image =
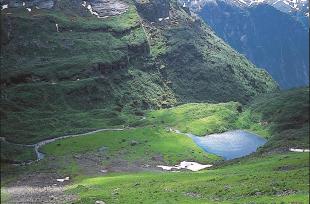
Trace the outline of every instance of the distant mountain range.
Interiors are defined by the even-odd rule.
[[[222,0],[228,3],[233,4],[237,6],[244,7],[248,7],[257,5],[262,4],[267,4],[272,6],[283,12],[288,13],[299,12],[303,12],[305,16],[309,16],[309,1],[307,0]],[[193,9],[197,10],[203,8],[203,6],[207,3],[216,3],[216,0],[177,0],[185,6],[190,7]]]
[[[303,24],[304,27],[307,28],[309,27],[309,20],[308,22],[309,14],[309,1],[307,0],[222,0],[228,4],[234,5],[240,7],[246,8],[259,5],[262,4],[267,4],[281,11],[282,12],[290,14]],[[178,0],[181,4],[187,7],[190,7],[192,10],[197,11],[201,10],[204,6],[206,4],[215,3],[216,5],[217,0]]]
[[[308,29],[305,29],[306,26],[301,24],[297,20],[287,13],[280,11],[280,9],[275,9],[276,5],[283,5],[276,1],[222,0],[210,0],[206,1],[188,1],[182,6],[188,6],[200,16],[216,33],[220,37],[235,49],[246,56],[251,61],[258,66],[266,69],[280,85],[283,89],[302,86],[309,84],[309,42]],[[291,8],[298,8],[303,5],[301,0],[291,6]],[[263,4],[265,2],[270,4]]]
[[[247,7],[253,6],[261,4],[266,4],[270,5],[279,10],[285,13],[287,13],[291,15],[301,22],[305,27],[309,26],[308,18],[309,16],[309,1],[307,0],[233,0],[234,4]]]
[[[235,4],[237,4],[241,6],[247,6],[247,7],[260,4],[268,4],[274,7],[283,12],[288,13],[298,12],[303,12],[305,16],[309,16],[309,4],[308,0],[230,0]]]

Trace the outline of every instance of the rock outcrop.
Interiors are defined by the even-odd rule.
[[[119,15],[127,11],[129,6],[123,1],[117,0],[90,0],[89,2],[92,8],[92,10],[98,14],[98,16],[102,17],[109,16],[114,16]]]
[[[150,0],[146,1],[142,0],[135,0],[136,6],[140,14],[141,15],[146,19],[150,21],[156,22],[160,21],[165,18],[169,17],[170,4],[169,0]]]

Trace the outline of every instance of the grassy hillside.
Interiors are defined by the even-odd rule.
[[[309,203],[308,187],[309,177],[309,155],[306,153],[301,154],[291,153],[289,154],[269,156],[260,160],[254,159],[246,160],[237,164],[214,170],[208,170],[197,173],[144,173],[113,175],[82,180],[73,186],[71,191],[81,196],[80,200],[75,203],[93,203],[97,200],[102,200],[108,203],[254,203]]]
[[[10,34],[10,39],[3,41],[1,78],[2,86],[2,106],[1,113],[3,117],[2,133],[12,141],[23,142],[33,142],[51,136],[55,136],[72,132],[80,132],[95,128],[119,125],[127,122],[127,118],[122,117],[127,111],[134,113],[137,108],[152,106],[158,107],[163,102],[171,104],[175,103],[174,96],[167,86],[160,80],[160,75],[149,59],[147,65],[145,57],[148,53],[148,47],[145,35],[140,23],[140,18],[133,6],[123,15],[109,18],[108,20],[99,20],[78,6],[76,2],[66,1],[61,1],[61,5],[53,10],[34,10],[30,13],[23,8],[9,9],[2,13],[3,17],[4,34]],[[56,22],[59,26],[59,33],[55,26]],[[142,70],[147,68],[147,72]]]
[[[308,112],[309,108],[309,88],[303,88],[274,94],[255,98],[251,103],[242,107],[239,103],[213,104],[187,104],[173,108],[150,112],[147,116],[147,123],[160,127],[173,127],[187,131],[199,133],[211,133],[221,131],[220,127],[230,129],[243,128],[262,133],[268,138],[268,143],[260,150],[269,154],[254,154],[253,156],[222,164],[211,170],[207,170],[196,173],[185,172],[179,173],[161,173],[149,172],[112,174],[102,177],[86,178],[80,177],[68,192],[81,196],[76,203],[92,203],[97,200],[113,203],[214,203],[309,203],[308,187],[309,189],[309,153],[288,153],[288,147],[309,148]],[[289,127],[285,124],[294,124]],[[56,148],[55,144],[50,149]]]
[[[203,136],[207,134],[223,132],[228,130],[237,128],[235,124],[242,110],[242,104],[235,102],[229,102],[227,103],[212,104],[210,103],[193,103],[181,105],[173,108],[167,109],[163,109],[155,111],[152,111],[147,114],[147,119],[148,123],[157,125],[162,126],[169,126],[186,133],[186,132],[191,133],[197,135]]]
[[[106,158],[112,158],[106,160],[104,164],[108,165],[116,159],[128,162],[152,163],[152,158],[159,157],[157,162],[161,162],[172,165],[187,159],[190,160],[194,160],[202,162],[210,162],[219,159],[217,156],[205,153],[192,142],[191,138],[161,129],[151,128],[138,128],[133,130],[121,131],[116,131],[97,133],[87,137],[75,138],[67,139],[44,146],[42,150],[50,156],[68,156],[76,154],[84,154],[92,152],[97,152],[100,148],[104,147],[105,151],[103,155]]]
[[[1,13],[1,98],[1,135],[9,141],[24,143],[31,143],[46,138],[100,128],[131,124],[141,115],[143,110],[167,107],[183,102],[203,102],[207,101],[218,102],[235,100],[244,103],[257,94],[276,90],[277,86],[267,73],[256,68],[242,56],[237,53],[220,40],[207,26],[188,14],[173,1],[161,1],[171,4],[168,11],[171,15],[168,20],[151,22],[142,10],[146,7],[156,11],[164,10],[160,5],[154,5],[154,1],[147,1],[141,4],[128,0],[129,9],[122,15],[101,19],[92,15],[81,5],[82,1],[60,0],[53,9],[33,9],[30,13],[24,7],[4,9]]]

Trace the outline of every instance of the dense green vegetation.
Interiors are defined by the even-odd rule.
[[[89,178],[76,183],[72,188],[72,192],[78,193],[81,197],[79,203],[93,203],[97,200],[102,200],[108,203],[309,203],[309,197],[308,193],[309,171],[309,153],[288,153],[290,154],[274,155],[259,159],[257,158],[248,159],[238,163],[218,169],[212,170],[208,170],[197,173],[158,173],[114,174],[108,176],[93,178]]]
[[[54,137],[70,133],[82,132],[93,129],[131,124],[144,110],[163,108],[186,102],[215,102],[238,101],[244,103],[256,95],[277,89],[276,84],[267,73],[256,68],[242,56],[230,48],[205,25],[189,15],[173,1],[169,1],[171,17],[168,21],[152,23],[143,16],[141,10],[137,10],[133,1],[128,0],[129,10],[122,15],[101,19],[97,18],[75,1],[62,0],[51,10],[33,8],[30,13],[24,8],[11,8],[1,11],[1,110],[1,135],[9,141],[28,143],[32,143],[45,138]],[[153,11],[164,9],[151,5]]]
[[[161,103],[174,104],[175,100],[171,91],[161,80],[160,75],[150,59],[147,63],[144,55],[148,55],[148,47],[146,37],[140,23],[140,18],[133,6],[123,15],[110,18],[106,20],[99,20],[70,1],[63,1],[56,10],[35,10],[30,13],[26,10],[21,8],[16,8],[2,13],[3,28],[2,32],[3,36],[9,33],[10,38],[2,41],[3,47],[1,54],[2,67],[1,72],[1,93],[2,97],[1,116],[1,134],[11,141],[27,143],[34,142],[48,137],[106,127],[116,126],[130,122],[130,118],[124,117],[129,111],[130,115],[138,114],[141,107],[148,108],[149,106],[160,107]],[[56,22],[59,26],[59,33],[56,29]],[[37,52],[32,52],[33,48]]]

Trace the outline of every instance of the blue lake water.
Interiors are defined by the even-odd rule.
[[[264,145],[267,141],[267,140],[255,134],[246,131],[240,130],[233,130],[235,131],[230,131],[218,134],[214,134],[208,135],[204,137],[199,137],[192,134],[187,134],[187,136],[191,137],[197,145],[204,149],[206,152],[214,154],[222,157],[226,160],[242,157],[250,154],[256,151],[258,147]]]

